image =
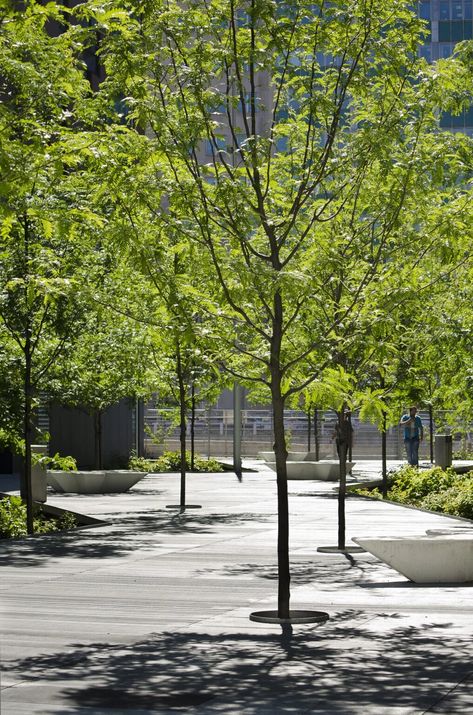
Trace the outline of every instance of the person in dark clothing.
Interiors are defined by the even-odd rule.
[[[342,414],[339,418],[336,424],[332,439],[335,439],[338,457],[346,460],[348,452],[352,444],[353,434],[353,427],[351,421],[351,410],[344,410]]]
[[[408,463],[412,466],[418,466],[418,455],[420,442],[423,438],[423,427],[421,419],[417,414],[417,407],[412,406],[407,414],[403,414],[400,420],[400,425],[404,427],[404,441]]]

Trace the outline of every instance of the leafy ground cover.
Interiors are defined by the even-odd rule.
[[[140,457],[131,457],[128,465],[131,470],[155,473],[164,472],[179,472],[181,468],[181,457],[180,452],[164,452],[162,456],[157,459],[153,460]],[[207,459],[195,454],[193,472],[223,472],[224,470],[221,464],[216,459]],[[186,454],[186,470],[191,472],[191,455],[189,451]]]
[[[465,447],[467,448],[461,448],[456,450],[453,454],[453,459],[456,460],[473,460],[473,451],[471,448]]]
[[[473,519],[473,471],[465,474],[459,475],[452,469],[443,470],[438,467],[420,471],[416,467],[406,466],[388,474],[388,491],[387,496],[389,500],[447,514]],[[352,491],[362,495],[382,499],[382,494],[378,488],[370,489],[357,489]]]
[[[27,527],[26,516],[27,512],[26,505],[22,502],[20,497],[14,496],[8,496],[0,499],[0,539],[23,537],[27,535]],[[77,524],[75,516],[69,512],[65,512],[61,517],[54,517],[44,514],[40,509],[34,519],[34,534],[43,534],[75,528]]]

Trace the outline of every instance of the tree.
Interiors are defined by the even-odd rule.
[[[31,0],[16,9],[14,4],[4,7],[0,25],[0,62],[2,69],[0,83],[0,130],[2,137],[0,148],[1,181],[0,186],[1,257],[0,278],[0,317],[5,359],[13,364],[12,383],[23,385],[16,401],[21,405],[25,463],[20,492],[27,505],[28,533],[33,531],[33,507],[31,493],[31,444],[34,432],[33,411],[40,390],[44,387],[51,368],[60,358],[79,329],[83,306],[77,287],[82,281],[77,255],[87,256],[87,247],[81,233],[93,219],[87,206],[80,152],[82,138],[78,126],[86,133],[94,121],[95,107],[78,53],[77,34],[81,28],[70,28],[57,38],[48,34],[48,22],[53,19],[67,26],[65,11],[53,3],[44,6]],[[11,425],[17,439],[18,421]]]
[[[365,206],[356,198],[374,190],[371,208],[383,209],[383,192],[391,193],[392,214],[382,221],[383,226],[398,222],[403,193],[418,182],[429,155],[423,139],[434,126],[439,84],[433,71],[415,59],[421,26],[404,2],[344,2],[326,3],[218,0],[185,3],[171,2],[143,4],[133,17],[129,3],[116,0],[105,8],[93,3],[81,11],[95,19],[104,34],[102,53],[107,69],[109,91],[125,95],[133,123],[146,128],[155,151],[154,186],[160,202],[166,195],[166,206],[155,217],[198,247],[213,270],[200,303],[219,322],[232,326],[235,356],[230,369],[243,384],[264,383],[272,402],[278,498],[278,618],[290,619],[289,531],[284,404],[311,382],[330,361],[330,333],[357,312],[358,297],[367,284],[361,274],[350,301],[334,315],[333,322],[321,320],[324,310],[319,267],[331,253],[334,230],[339,215],[356,225],[363,222]],[[377,273],[381,263],[376,259],[367,276]],[[357,237],[341,236],[340,241],[357,241]],[[385,243],[391,240],[390,233],[380,234]],[[381,185],[373,183],[376,175],[384,180]],[[208,153],[206,162],[201,149],[204,144]]]
[[[125,320],[118,320],[116,315],[109,316],[108,321],[101,310],[87,316],[86,329],[82,337],[58,367],[49,389],[49,395],[63,405],[85,409],[93,417],[94,427],[94,469],[103,469],[102,438],[102,418],[105,410],[123,399],[136,399],[149,393],[148,373],[149,349],[149,340],[136,328],[136,324]]]
[[[189,410],[191,414],[191,470],[194,466],[194,444],[193,435],[196,393],[200,400],[211,399],[220,392],[224,384],[223,373],[215,363],[215,350],[208,336],[209,332],[208,319],[197,311],[195,296],[199,283],[205,282],[205,272],[196,260],[195,253],[187,243],[183,243],[171,226],[162,227],[155,222],[153,183],[141,176],[139,182],[140,190],[136,191],[136,185],[132,186],[125,172],[117,168],[115,156],[112,165],[106,168],[111,231],[120,248],[125,248],[148,300],[148,311],[139,319],[149,327],[151,349],[149,371],[151,381],[159,393],[159,397],[171,397],[179,410],[178,420],[180,436],[181,467],[180,506],[182,511],[186,509],[187,424]],[[112,228],[118,224],[122,230],[116,234]],[[133,313],[138,314],[137,305]],[[134,173],[134,185],[137,177]]]

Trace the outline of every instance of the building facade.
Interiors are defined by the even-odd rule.
[[[429,62],[448,57],[454,52],[455,45],[459,42],[473,39],[473,0],[421,0],[418,4],[419,17],[426,21],[429,34],[420,51],[421,55]],[[441,122],[442,127],[453,132],[461,132],[473,137],[473,106],[456,117],[448,113],[443,115]]]

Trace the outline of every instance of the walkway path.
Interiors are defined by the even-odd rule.
[[[247,620],[250,612],[276,606],[276,495],[274,474],[262,466],[259,473],[245,473],[241,484],[233,474],[191,475],[188,480],[188,501],[203,507],[180,515],[164,508],[178,499],[178,476],[149,476],[127,494],[104,496],[50,495],[48,502],[109,520],[108,524],[63,535],[25,539],[0,545],[1,659],[1,715],[65,713],[70,714],[228,713],[236,715],[322,713],[373,715],[418,713],[473,714],[473,586],[415,586],[368,554],[350,556],[319,554],[316,546],[336,544],[337,505],[332,485],[301,481],[290,483],[292,580],[292,607],[327,610],[331,620],[319,626],[295,626],[292,634]],[[348,536],[388,533],[419,534],[428,529],[466,527],[469,523],[395,506],[351,497],[347,501]]]

